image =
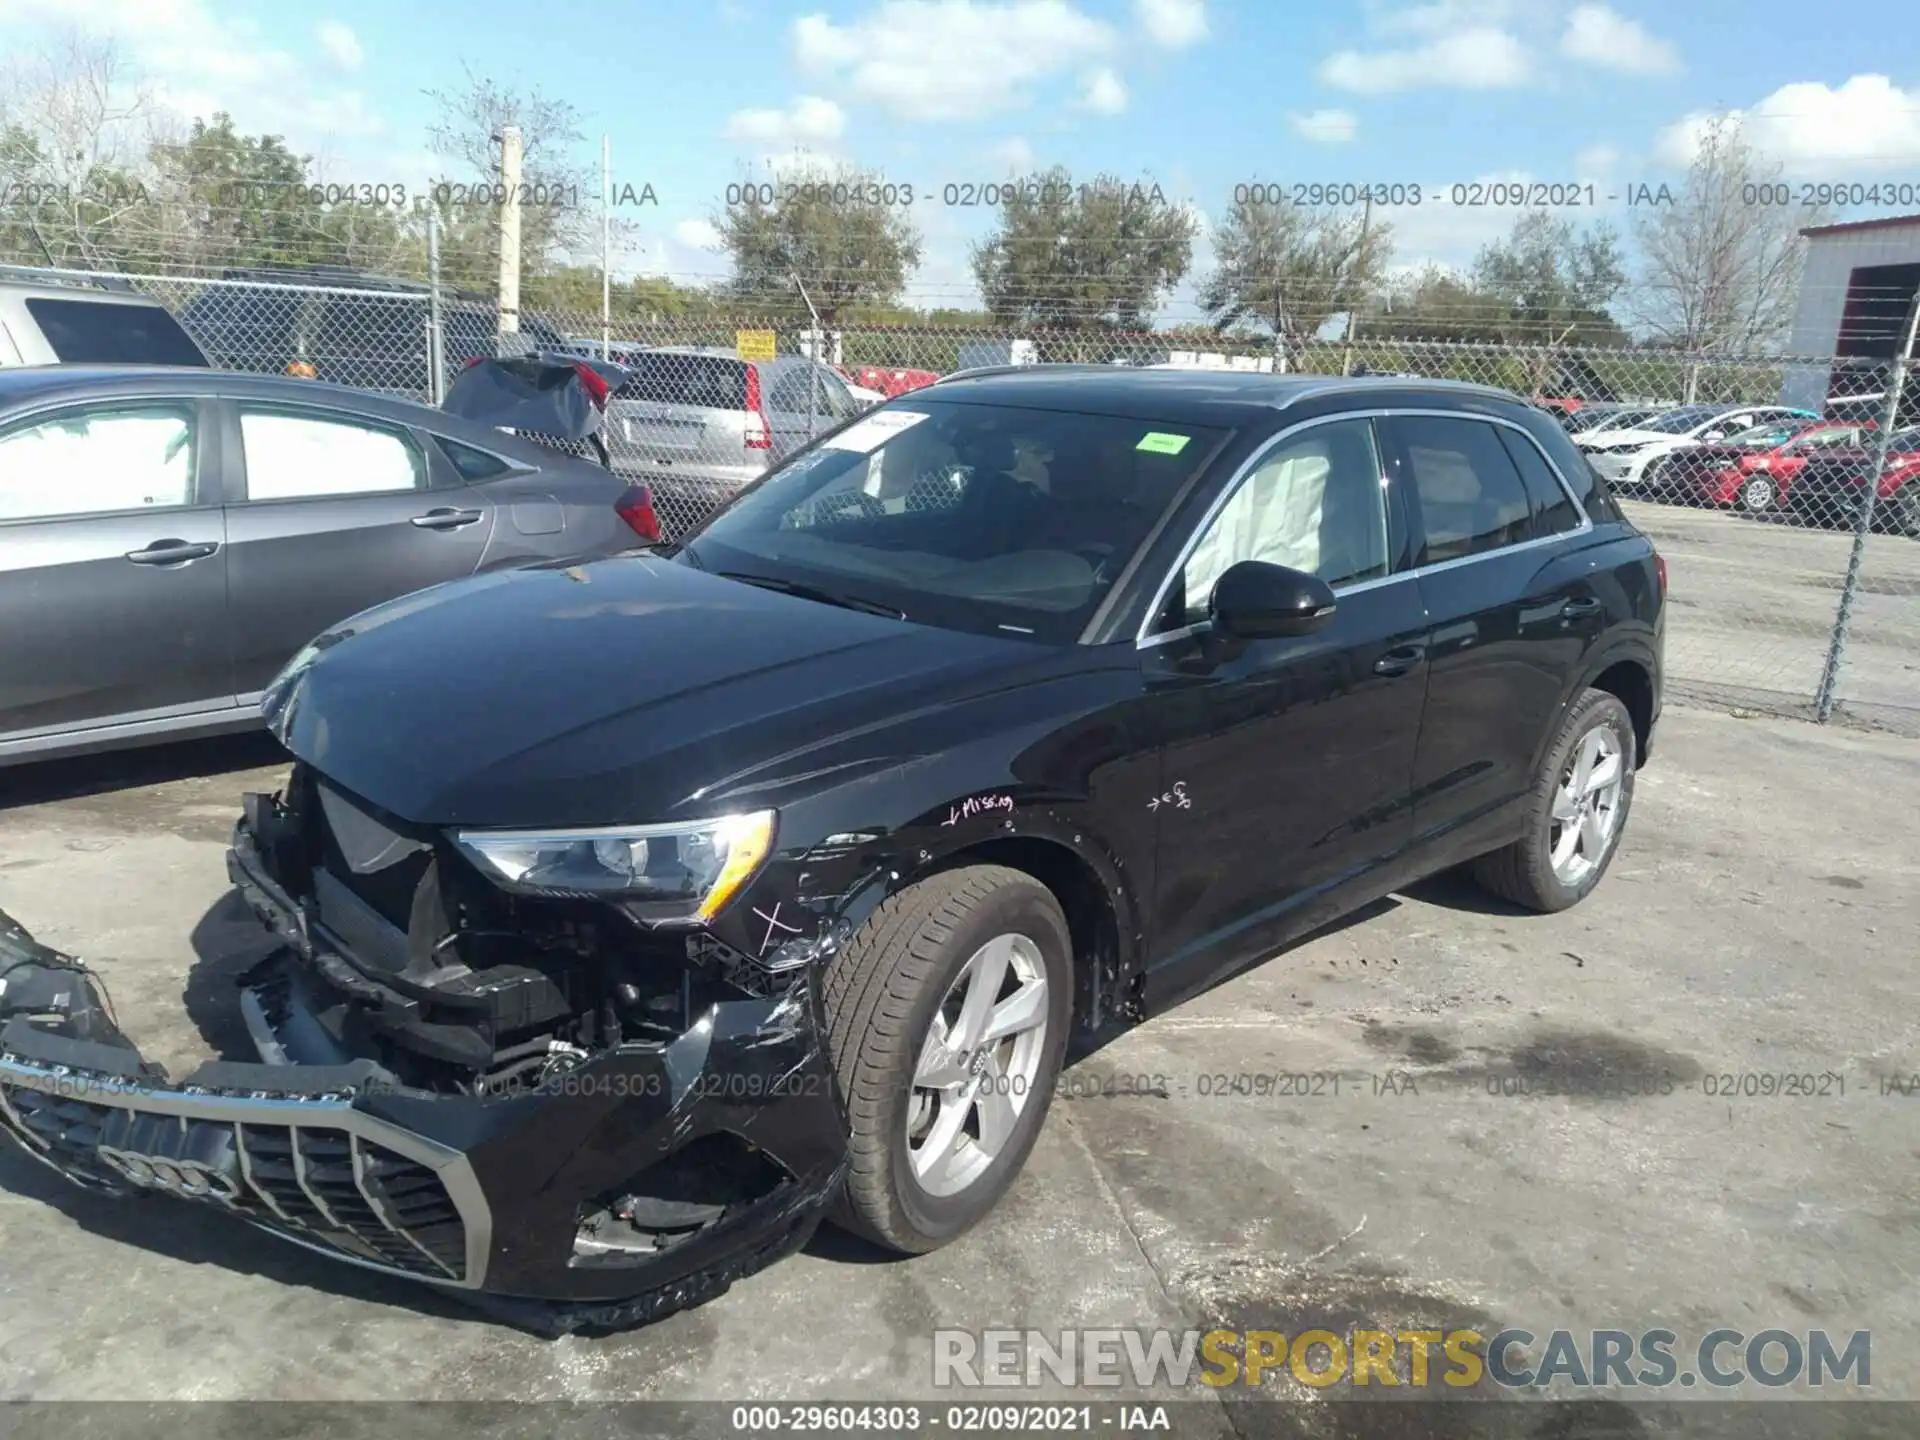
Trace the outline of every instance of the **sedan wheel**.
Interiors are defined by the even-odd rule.
[[[988,1214],[1017,1176],[1044,1122],[1066,1046],[1072,989],[1072,946],[1064,915],[1053,893],[1027,873],[994,865],[972,865],[935,874],[885,900],[827,967],[824,996],[832,1061],[847,1105],[849,1175],[835,1218],[842,1227],[903,1253],[924,1253],[950,1241]]]
[[[1764,512],[1772,508],[1777,498],[1777,488],[1772,478],[1764,475],[1754,475],[1745,480],[1740,489],[1738,498],[1742,507],[1750,513]]]

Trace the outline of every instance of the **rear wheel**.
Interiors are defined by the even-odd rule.
[[[1897,491],[1888,501],[1888,528],[1894,532],[1915,539],[1920,539],[1920,482],[1910,482]]]
[[[1474,875],[1489,890],[1514,903],[1541,912],[1561,911],[1579,902],[1596,887],[1611,862],[1630,809],[1635,772],[1636,740],[1630,716],[1621,701],[1610,693],[1588,689],[1571,708],[1536,778],[1526,809],[1525,832],[1520,840],[1475,862]]]
[[[1021,1169],[1047,1113],[1066,1044],[1072,987],[1071,946],[1066,921],[1052,893],[1023,871],[978,864],[936,875],[886,900],[834,960],[826,977],[826,1002],[832,1057],[849,1112],[849,1178],[835,1219],[842,1227],[902,1253],[927,1252],[957,1237],[990,1212]]]

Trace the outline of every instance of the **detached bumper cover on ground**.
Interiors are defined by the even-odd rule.
[[[704,1301],[807,1240],[842,1177],[844,1134],[806,980],[779,996],[712,1005],[672,1044],[623,1046],[602,1053],[548,1086],[499,1097],[437,1093],[402,1086],[370,1059],[337,1066],[273,1063],[326,998],[312,976],[346,963],[337,942],[262,871],[241,830],[229,867],[243,895],[290,945],[244,977],[238,999],[264,1063],[209,1062],[177,1082],[141,1057],[110,1016],[95,977],[77,961],[42,947],[0,914],[0,1127],[30,1155],[86,1188],[118,1195],[167,1194],[210,1206],[331,1257],[470,1293],[525,1325],[554,1331],[640,1323]],[[739,1166],[746,1155],[760,1178],[722,1205],[699,1193],[702,1174]]]

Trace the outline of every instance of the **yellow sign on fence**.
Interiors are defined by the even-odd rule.
[[[736,349],[738,358],[744,361],[764,362],[773,360],[776,355],[776,336],[773,330],[741,330],[736,332]]]

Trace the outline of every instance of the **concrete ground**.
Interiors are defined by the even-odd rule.
[[[0,1157],[0,1399],[957,1398],[932,1388],[931,1333],[938,1327],[1408,1328],[1675,1329],[1684,1348],[1713,1328],[1872,1331],[1874,1395],[1920,1400],[1920,1240],[1911,1191],[1920,1151],[1920,1098],[1884,1093],[1885,1077],[1920,1073],[1912,995],[1920,880],[1907,844],[1920,791],[1920,747],[1895,737],[1670,707],[1613,872],[1587,904],[1552,918],[1514,913],[1453,878],[1431,881],[1128,1034],[1071,1071],[1027,1171],[996,1218],[941,1253],[891,1261],[833,1235],[709,1305],[636,1333],[545,1342],[488,1322],[430,1291],[328,1262],[179,1201],[112,1202],[73,1191],[8,1148]],[[269,742],[248,739],[0,773],[0,904],[45,940],[95,961],[136,1038],[176,1066],[202,1053],[227,1020],[217,979],[260,944],[227,902],[221,850],[241,792],[276,781]],[[1229,1411],[1204,1402],[1181,1432],[1321,1434],[1290,1411]],[[1809,1098],[1741,1098],[1742,1076],[1786,1073],[1839,1075],[1845,1090]],[[1234,1076],[1317,1075],[1304,1094],[1232,1093]],[[958,1397],[1001,1401],[1062,1394],[1048,1389]]]
[[[1670,595],[1666,663],[1671,686],[1724,697],[1749,694],[1770,710],[1779,696],[1787,707],[1810,706],[1819,689],[1853,544],[1851,531],[1629,499],[1624,507],[1635,525],[1648,535],[1668,562]],[[1901,535],[1874,534],[1868,538],[1837,694],[1846,710],[1882,726],[1920,737],[1920,542]]]

